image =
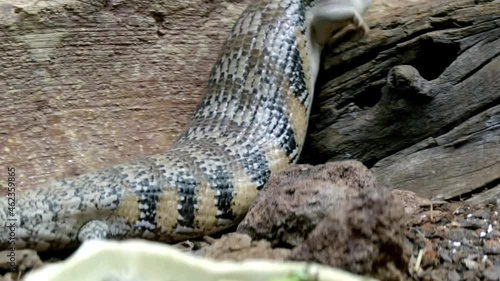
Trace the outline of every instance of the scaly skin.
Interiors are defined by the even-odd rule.
[[[231,226],[239,222],[271,174],[279,171],[297,160],[304,142],[322,48],[333,33],[337,33],[350,23],[364,31],[368,30],[361,16],[371,0],[264,0],[248,6],[233,27],[211,72],[201,100],[186,130],[165,153],[76,177],[46,184],[16,195],[16,248],[31,248],[39,251],[76,248],[83,240],[105,238],[112,239],[141,238],[169,242],[210,234]],[[0,200],[0,221],[6,221],[8,207],[7,197]],[[9,248],[9,233],[2,230],[0,234],[0,249]]]

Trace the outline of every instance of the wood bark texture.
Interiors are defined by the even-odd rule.
[[[367,16],[367,21],[372,23],[372,32],[366,40],[327,52],[322,77],[321,89],[310,124],[309,144],[304,154],[303,161],[329,161],[350,158],[358,159],[372,168],[380,183],[392,188],[411,190],[426,198],[468,200],[476,202],[500,197],[500,1],[447,1],[424,1],[395,5],[380,14],[372,13]]]
[[[30,1],[0,0],[0,161],[0,165],[18,169],[18,185],[21,190],[54,179],[72,176],[162,152],[169,146],[185,125],[194,108],[226,34],[240,13],[251,0],[231,1],[190,0],[186,1],[150,0]],[[365,16],[372,32],[360,41],[346,42],[326,48],[306,145],[300,161],[314,163],[344,159],[358,159],[373,169],[381,183],[389,187],[412,190],[425,197],[444,199],[466,199],[477,202],[500,196],[500,1],[473,0],[374,0],[374,5]]]

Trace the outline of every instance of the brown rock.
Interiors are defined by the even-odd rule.
[[[230,260],[239,261],[247,259],[262,259],[283,260],[289,256],[291,250],[279,248],[273,249],[270,243],[264,240],[257,241],[253,241],[248,235],[236,233],[232,233],[223,236],[213,244],[205,248],[205,257],[221,260]]]
[[[359,197],[345,203],[334,212],[329,213],[303,243],[293,250],[290,259],[297,260],[307,260],[345,269],[354,273],[371,275],[381,280],[403,280],[406,276],[408,260],[408,254],[404,248],[405,213],[402,205],[397,201],[393,195],[382,190],[370,189],[369,191],[360,193]]]
[[[434,249],[431,241],[430,240],[426,240],[425,247],[425,252],[422,259],[422,265],[424,266],[433,265],[438,263],[438,254],[435,249]]]
[[[252,206],[244,219],[238,227],[237,232],[245,233],[256,239],[266,239],[274,245],[282,244],[295,246],[301,243],[326,214],[336,209],[340,204],[357,196],[360,190],[374,187],[375,179],[372,174],[362,163],[355,161],[339,161],[316,166],[306,165],[293,166],[282,172],[272,176]]]
[[[484,250],[486,254],[490,254],[499,255],[500,253],[500,242],[497,240],[489,240],[489,239],[484,241]]]
[[[409,216],[415,213],[419,210],[422,205],[429,205],[433,202],[431,200],[419,197],[416,193],[411,191],[395,189],[390,192],[397,198],[397,200],[403,203],[404,207],[405,213]]]

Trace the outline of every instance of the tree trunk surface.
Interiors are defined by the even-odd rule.
[[[0,0],[0,162],[2,166],[16,167],[18,189],[26,189],[47,181],[77,175],[165,151],[186,124],[197,102],[225,36],[238,16],[251,0],[233,1],[190,0],[186,1],[120,0],[60,1]],[[375,0],[365,18],[371,29],[369,35],[359,41],[353,40],[326,48],[306,144],[300,162],[318,163],[344,159],[359,159],[374,171],[380,183],[390,188],[411,190],[424,197],[440,199],[464,199],[476,203],[500,196],[500,1],[472,0]],[[0,181],[4,185],[5,175]]]

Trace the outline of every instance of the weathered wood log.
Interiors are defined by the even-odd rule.
[[[17,180],[20,188],[28,188],[48,180],[75,175],[161,152],[170,145],[189,118],[227,31],[249,1],[154,1],[149,0],[119,1],[26,1],[0,0],[0,144],[0,163],[16,167],[20,173]],[[375,0],[366,17],[372,29],[370,35],[358,42],[347,42],[327,48],[309,131],[308,143],[303,153],[302,162],[318,163],[329,160],[357,159],[372,167],[381,182],[389,187],[409,189],[428,197],[456,198],[500,185],[500,141],[498,107],[500,103],[500,5],[498,1],[447,0],[435,1]],[[499,186],[482,196],[499,196]]]
[[[423,196],[447,199],[465,199],[474,193],[494,188],[487,196],[499,196],[500,187],[493,187],[500,184],[500,114],[500,4],[496,1],[422,1],[414,5],[393,7],[390,19],[375,20],[368,16],[368,22],[377,22],[370,37],[360,43],[332,52],[326,59],[322,75],[324,83],[317,101],[318,106],[312,118],[308,146],[304,154],[305,160],[310,162],[354,158],[372,166],[380,182],[390,187],[412,190]]]

